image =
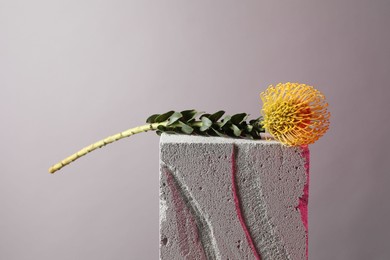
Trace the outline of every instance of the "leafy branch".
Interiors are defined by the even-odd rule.
[[[172,134],[186,134],[206,136],[234,137],[235,138],[261,139],[260,135],[264,130],[261,125],[261,117],[247,122],[246,120],[249,114],[242,113],[231,115],[225,115],[224,117],[225,112],[221,111],[211,114],[199,112],[195,110],[187,110],[180,112],[170,111],[163,114],[154,114],[147,119],[147,123],[153,124],[154,123],[165,123],[167,124],[162,124],[157,127],[157,134],[165,133]]]
[[[194,110],[186,110],[179,112],[171,111],[161,114],[156,114],[152,115],[146,120],[147,124],[130,129],[108,137],[92,144],[71,155],[58,163],[49,168],[49,172],[53,173],[81,157],[93,151],[106,145],[124,138],[140,133],[150,131],[156,131],[160,136],[161,133],[176,134],[198,135],[203,136],[214,136],[240,138],[255,139],[261,139],[260,133],[264,132],[262,125],[262,117],[246,122],[248,114],[242,113],[231,115],[225,115],[225,111],[219,111],[212,114],[205,113]]]

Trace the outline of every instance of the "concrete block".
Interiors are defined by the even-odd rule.
[[[215,137],[206,137],[162,134],[160,141],[160,260],[189,259],[228,259],[232,260],[249,259],[276,260],[280,259],[301,260],[307,259],[308,246],[307,215],[309,164],[309,151],[307,147],[286,147],[275,141],[257,141]]]

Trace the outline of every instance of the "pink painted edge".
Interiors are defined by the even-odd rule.
[[[308,145],[300,147],[302,148],[301,154],[305,161],[304,168],[305,166],[306,180],[307,178],[305,185],[304,184],[303,194],[299,199],[299,203],[298,208],[300,212],[302,221],[305,228],[306,236],[306,259],[308,259],[308,208],[309,188],[309,179],[310,159],[310,152],[308,146],[306,146]]]
[[[179,239],[181,242],[179,247],[182,255],[185,256],[191,257],[190,252],[191,252],[190,247],[192,246],[196,246],[199,255],[199,259],[204,260],[206,259],[206,257],[203,246],[199,243],[199,239],[198,228],[195,222],[194,217],[188,209],[183,199],[178,190],[178,188],[173,179],[172,173],[167,169],[164,170],[167,179],[167,183],[172,193],[173,205],[174,203],[176,217],[179,222],[177,226]],[[193,245],[189,240],[188,230],[183,223],[186,222],[185,220],[189,220],[189,224],[188,221],[186,225],[190,225],[193,232],[195,236],[196,244],[197,245]],[[188,216],[185,215],[188,214]]]

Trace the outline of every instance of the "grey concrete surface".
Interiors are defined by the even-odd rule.
[[[300,214],[307,214],[298,209],[300,199],[304,194],[304,187],[307,182],[306,164],[308,159],[302,155],[302,147],[285,147],[275,141],[254,141],[215,137],[206,137],[163,134],[160,143],[160,259],[166,260],[177,259],[256,259],[256,253],[264,260],[301,260],[306,259],[307,233]],[[236,192],[232,185],[238,186]],[[255,252],[252,251],[252,244],[255,248]],[[242,215],[243,222],[239,221]],[[238,204],[240,213],[236,208]],[[237,205],[234,193],[238,201]]]

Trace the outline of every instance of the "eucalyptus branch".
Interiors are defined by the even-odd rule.
[[[127,137],[140,133],[152,130],[157,132],[159,135],[164,132],[171,134],[189,134],[207,136],[233,137],[238,138],[261,139],[260,133],[265,133],[261,122],[261,117],[245,122],[249,114],[244,113],[236,114],[231,116],[227,115],[223,117],[225,111],[219,111],[213,114],[200,113],[195,110],[187,110],[180,112],[170,111],[163,114],[154,114],[147,119],[147,124],[130,129],[108,137],[92,144],[75,153],[49,168],[49,172],[53,173],[81,157],[93,151],[106,145]]]

